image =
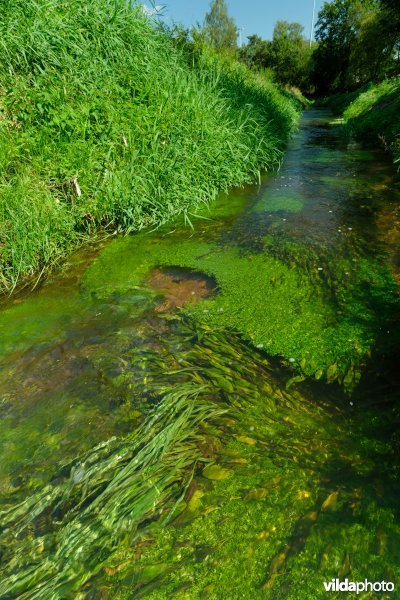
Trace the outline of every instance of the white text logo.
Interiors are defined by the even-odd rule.
[[[366,591],[383,592],[387,591],[392,592],[395,588],[394,583],[382,581],[380,582],[369,582],[366,578],[364,582],[356,582],[350,581],[346,578],[343,582],[338,579],[332,579],[329,583],[324,581],[324,587],[327,592],[355,592],[359,594]]]

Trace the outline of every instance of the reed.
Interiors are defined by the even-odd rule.
[[[280,160],[286,139],[297,120],[298,106],[291,96],[239,66],[207,57],[190,66],[181,51],[174,47],[172,35],[153,27],[136,3],[130,4],[123,0],[93,0],[83,3],[77,0],[10,0],[2,9],[0,17],[0,291],[12,291],[20,280],[54,264],[75,246],[100,230],[132,232],[160,224],[203,203],[209,203],[219,191],[257,179],[260,169],[270,168]]]

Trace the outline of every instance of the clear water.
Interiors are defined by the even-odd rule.
[[[63,273],[55,274],[37,291],[5,302],[1,313],[0,446],[1,598],[237,598],[306,599],[327,597],[322,583],[333,578],[397,582],[400,573],[399,464],[398,306],[395,286],[398,264],[400,183],[387,157],[346,144],[326,113],[308,111],[278,173],[265,177],[260,185],[223,195],[212,209],[193,219],[194,230],[181,223],[77,253]],[[121,534],[109,530],[109,545],[94,507],[97,496],[118,515],[119,497],[113,499],[109,477],[88,497],[81,483],[89,451],[110,440],[134,454],[131,438],[158,408],[162,396],[188,385],[197,388],[201,401],[221,410],[199,420],[190,439],[190,459],[165,492],[128,523]],[[301,375],[300,358],[314,349],[317,362],[320,343],[301,296],[300,300],[288,286],[287,271],[309,286],[324,311],[322,323],[360,334],[360,356],[351,385],[325,374],[319,382]],[[245,260],[252,265],[264,255],[283,268],[270,285],[277,291],[266,300],[263,320],[280,325],[271,331],[271,346],[257,339],[265,329],[251,330],[244,313],[229,327],[239,282],[225,304],[218,304]],[[167,292],[151,289],[151,271],[174,265],[206,272],[204,254],[212,261],[216,253],[221,260],[218,272],[206,271],[218,282],[214,296],[181,309],[171,302],[162,308]],[[94,542],[83,539],[78,554],[68,523],[75,532],[88,523]],[[293,296],[299,304],[289,309],[287,330],[277,316]],[[338,316],[356,289],[358,308]],[[156,489],[162,476],[154,470],[146,485]],[[237,301],[255,304],[250,288]],[[171,470],[171,462],[161,455],[159,465]],[[348,352],[341,338],[337,352]],[[360,277],[366,268],[373,279]]]

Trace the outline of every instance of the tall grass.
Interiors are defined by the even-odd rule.
[[[344,121],[347,131],[359,139],[371,145],[376,146],[380,145],[393,153],[395,162],[400,162],[400,83],[395,79],[384,81],[376,85],[370,84],[353,93],[345,94],[331,99],[331,106],[335,112],[343,112]]]
[[[260,169],[269,167],[280,159],[284,143],[296,120],[295,103],[270,83],[263,83],[242,67],[218,65],[216,60],[204,60],[191,68],[165,32],[156,30],[148,21],[138,6],[122,0],[24,0],[11,0],[2,7],[0,18],[0,291],[12,290],[20,279],[57,260],[84,237],[101,228],[130,232],[162,223],[174,216],[213,199],[219,190],[254,180]]]

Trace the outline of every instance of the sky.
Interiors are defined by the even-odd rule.
[[[271,39],[274,26],[277,20],[284,20],[292,22],[300,22],[304,27],[304,34],[308,39],[310,35],[313,7],[313,0],[227,0],[229,14],[233,17],[238,28],[243,28],[242,35],[244,44],[248,35],[257,34],[264,39]],[[209,11],[210,0],[157,0],[156,5],[166,5],[165,12],[168,24],[172,21],[189,27],[197,22],[203,23],[205,14]],[[316,14],[323,5],[325,0],[316,0]],[[152,4],[148,0],[147,4]]]

